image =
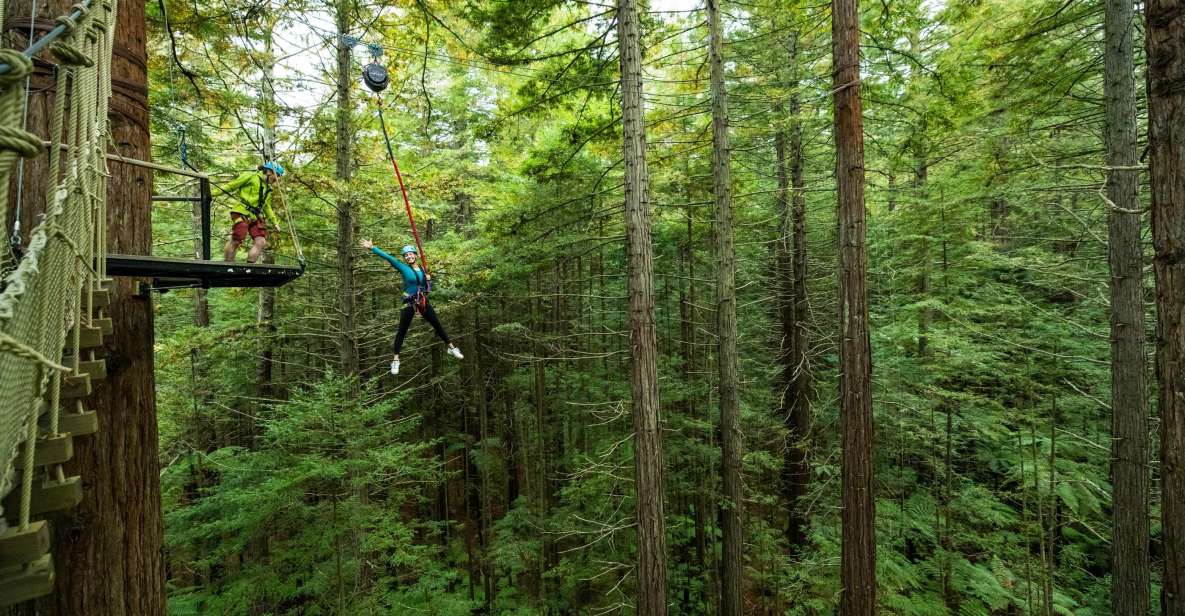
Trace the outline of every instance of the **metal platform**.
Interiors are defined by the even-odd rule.
[[[154,288],[160,289],[194,287],[206,288],[225,287],[279,287],[299,277],[303,272],[304,267],[289,265],[236,263],[178,258],[109,254],[107,258],[107,275],[152,278]]]

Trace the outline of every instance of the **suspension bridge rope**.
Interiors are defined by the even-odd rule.
[[[78,372],[84,351],[80,342],[82,329],[93,327],[96,311],[94,292],[102,286],[105,260],[107,171],[105,157],[108,140],[107,110],[111,89],[111,61],[116,11],[116,0],[85,0],[57,20],[58,26],[24,50],[0,49],[0,195],[7,195],[17,159],[48,155],[40,137],[23,129],[19,113],[34,55],[47,48],[59,65],[53,88],[55,102],[50,121],[45,212],[39,224],[32,230],[27,248],[15,268],[0,279],[0,499],[19,489],[19,515],[0,516],[0,533],[8,526],[5,517],[18,519],[20,528],[29,526],[32,485],[36,479],[64,480],[60,464],[38,469],[32,464],[38,434],[57,433],[61,413],[82,409],[80,399],[64,402],[73,408],[63,409],[62,388],[66,370]],[[0,200],[0,222],[8,218],[7,198]],[[24,459],[19,478],[14,470],[18,455]]]

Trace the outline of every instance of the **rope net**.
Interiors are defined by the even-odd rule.
[[[49,48],[57,64],[48,151],[40,137],[21,129],[21,103],[32,67],[32,51],[0,50],[0,61],[10,69],[0,74],[0,196],[0,221],[7,221],[9,188],[18,158],[48,157],[45,215],[33,230],[21,260],[8,264],[0,281],[0,499],[19,489],[20,512],[6,511],[0,519],[0,533],[8,527],[5,517],[18,520],[22,528],[30,523],[30,495],[35,480],[64,481],[60,465],[37,469],[33,465],[37,435],[57,433],[60,414],[83,411],[81,399],[61,401],[63,378],[77,371],[86,351],[80,348],[82,331],[95,323],[94,291],[100,288],[104,273],[106,234],[105,205],[108,173],[105,160],[109,132],[107,111],[111,88],[111,57],[116,9],[115,0],[98,0],[74,6],[70,15],[57,19],[66,30]],[[18,456],[24,461],[19,473],[14,469]]]

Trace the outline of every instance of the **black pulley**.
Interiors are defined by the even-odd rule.
[[[387,69],[383,66],[377,63],[370,63],[363,68],[363,79],[365,83],[373,92],[378,93],[384,90],[388,87],[390,79]]]

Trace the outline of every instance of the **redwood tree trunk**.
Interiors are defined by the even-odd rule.
[[[716,298],[717,366],[719,379],[720,431],[722,455],[721,471],[723,495],[721,512],[722,532],[721,597],[719,612],[720,616],[739,616],[742,612],[742,592],[744,567],[742,525],[743,500],[741,477],[741,451],[735,274],[735,249],[733,240],[730,161],[727,109],[722,52],[722,29],[718,0],[707,0],[710,59],[710,78],[713,146],[714,238],[714,258],[716,265]]]
[[[858,0],[832,0],[832,13],[834,101],[839,234],[840,374],[842,460],[842,491],[841,612],[844,616],[869,615],[875,613],[875,515],[872,460],[871,361],[867,298],[867,270],[863,140],[859,64],[859,23]]]
[[[664,507],[664,475],[661,431],[653,289],[651,223],[650,219],[642,88],[641,53],[636,0],[617,0],[617,26],[621,75],[624,168],[625,172],[624,197],[626,222],[631,371],[631,392],[634,424],[637,543],[638,556],[637,613],[641,616],[666,615],[667,576]]]
[[[106,313],[113,319],[114,333],[105,340],[108,379],[98,383],[91,401],[101,420],[99,433],[75,440],[74,458],[66,465],[67,474],[80,474],[85,488],[84,500],[74,512],[55,518],[52,549],[56,571],[55,592],[22,610],[28,614],[72,616],[86,614],[165,614],[166,602],[153,357],[153,302],[133,294],[134,280],[119,277],[111,285],[114,295]],[[147,56],[143,3],[120,3],[116,27],[112,77],[115,85],[110,107],[111,135],[120,156],[143,160],[151,159],[147,94]],[[112,164],[107,197],[108,250],[114,253],[150,255],[152,248],[150,219],[152,172],[128,165]]]
[[[1111,479],[1114,487],[1113,506],[1112,613],[1118,616],[1142,616],[1148,613],[1150,584],[1148,431],[1145,406],[1144,359],[1145,326],[1142,275],[1141,215],[1110,210],[1110,263],[1112,418]],[[1107,161],[1108,167],[1107,196],[1117,208],[1134,212],[1139,210],[1135,85],[1132,43],[1134,0],[1107,0],[1105,20],[1106,49],[1104,91],[1105,97]]]
[[[1152,199],[1151,221],[1155,259],[1157,321],[1156,370],[1158,382],[1158,404],[1161,420],[1162,517],[1164,530],[1163,614],[1185,615],[1185,2],[1181,0],[1150,0],[1145,3],[1146,29],[1150,180]]]

